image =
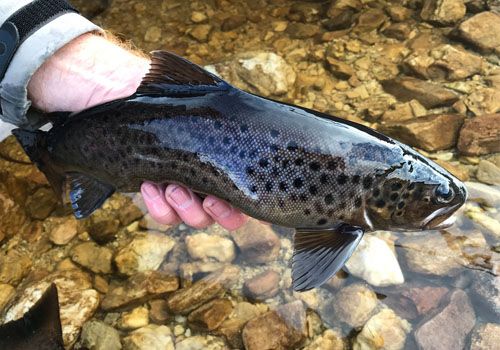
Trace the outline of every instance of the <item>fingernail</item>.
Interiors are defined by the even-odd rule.
[[[160,196],[160,192],[158,188],[159,187],[154,184],[150,183],[144,183],[142,186],[143,191],[145,195],[146,195],[148,199],[155,200],[159,198]]]
[[[176,205],[182,208],[184,208],[188,206],[192,203],[193,200],[191,196],[186,190],[181,187],[177,186],[172,186],[174,187],[169,187],[167,190],[166,195],[172,199]]]
[[[214,216],[218,218],[223,219],[229,216],[232,212],[232,207],[230,206],[226,203],[222,201],[210,198],[206,200],[205,204],[205,208]]]

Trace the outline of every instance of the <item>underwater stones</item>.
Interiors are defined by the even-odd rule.
[[[12,300],[15,295],[15,288],[8,284],[0,283],[0,314],[2,314],[3,310],[8,303]]]
[[[127,337],[123,338],[123,350],[148,350],[152,349],[173,350],[175,349],[172,334],[169,328],[163,325],[154,325],[152,324],[138,329],[130,333]]]
[[[71,259],[75,262],[88,269],[95,273],[102,273],[106,274],[112,272],[112,268],[111,265],[113,252],[108,248],[100,246],[93,242],[86,242],[75,246],[70,253]]]
[[[460,98],[456,93],[437,84],[410,77],[403,77],[405,76],[381,81],[382,86],[386,92],[396,97],[399,101],[406,102],[416,99],[425,107],[429,109],[432,108],[444,106],[450,106]]]
[[[197,11],[193,11],[190,18],[193,23],[200,23],[204,22],[208,19],[207,15],[203,12]]]
[[[262,224],[256,220],[249,220],[243,227],[231,233],[232,236],[241,253],[243,259],[251,263],[265,263],[276,260],[278,256],[281,244],[279,238],[269,225]]]
[[[355,72],[353,68],[349,65],[337,59],[330,56],[326,57],[327,66],[330,72],[336,77],[340,79],[348,79],[355,74]]]
[[[199,42],[206,42],[208,41],[208,37],[213,27],[209,24],[200,24],[195,26],[188,33],[191,37]]]
[[[464,102],[468,109],[472,112],[477,116],[485,114],[491,114],[500,112],[500,88],[477,88],[468,95]]]
[[[359,278],[363,279],[370,284],[379,287],[405,283],[401,269],[394,253],[385,241],[377,237],[373,236],[365,235],[355,251],[345,265],[351,274]]]
[[[146,234],[141,234],[136,236],[126,247],[119,251],[114,260],[120,272],[129,276],[139,272],[150,270],[156,270],[163,261],[165,257],[175,244],[174,240],[168,236],[158,233],[149,232]]]
[[[463,126],[460,131],[457,147],[461,154],[472,156],[479,155],[483,155],[491,153],[500,152],[500,113],[495,114],[478,116],[474,118],[466,119]]]
[[[20,283],[23,278],[28,274],[32,265],[32,259],[25,253],[20,252],[14,249],[10,249],[6,254],[0,254],[0,283],[11,284],[15,286]]]
[[[153,219],[149,213],[147,213],[147,214],[143,216],[141,220],[139,222],[139,227],[145,230],[149,230],[161,232],[166,232],[170,230],[173,226],[171,225],[167,225],[158,223],[157,221]]]
[[[500,185],[500,168],[493,163],[487,160],[481,160],[478,165],[476,176],[479,181],[487,184],[494,185]]]
[[[344,350],[346,347],[346,345],[340,334],[336,331],[331,329],[327,329],[319,336],[315,339],[308,345],[303,350]]]
[[[44,226],[49,233],[49,238],[51,242],[57,245],[65,245],[71,241],[78,233],[78,224],[74,216],[73,215],[69,216],[60,218],[56,217],[51,217],[44,221]]]
[[[383,30],[383,34],[388,37],[403,41],[409,38],[413,28],[411,24],[405,23],[394,23],[389,26]]]
[[[167,308],[167,304],[166,300],[160,299],[157,299],[149,301],[150,310],[149,315],[152,322],[158,324],[165,324],[167,320],[169,320],[171,316],[168,311]]]
[[[493,12],[484,12],[477,14],[463,22],[458,27],[458,34],[462,39],[478,48],[480,50],[484,52],[492,52],[500,53],[500,36],[493,33],[500,33],[500,16]]]
[[[156,26],[152,26],[148,28],[144,36],[144,40],[147,42],[151,42],[154,43],[160,41],[162,34],[162,29]]]
[[[29,222],[29,219],[24,211],[9,194],[8,189],[3,183],[0,183],[0,231],[4,234],[0,234],[8,238],[9,238],[24,231]]]
[[[233,306],[231,301],[227,299],[216,299],[209,302],[195,310],[190,313],[188,317],[188,321],[191,327],[211,331],[217,329],[231,313],[233,309]]]
[[[386,123],[379,126],[379,130],[384,133],[412,146],[428,151],[434,151],[448,149],[454,147],[457,142],[460,129],[464,121],[464,116],[457,114],[435,114],[425,116],[412,120],[407,121]]]
[[[120,339],[118,331],[114,328],[101,321],[96,320],[92,320],[87,322],[83,325],[81,335],[80,342],[82,346],[89,349],[98,350],[118,350],[122,349],[122,345]]]
[[[448,289],[444,287],[432,286],[420,286],[416,285],[402,291],[400,296],[410,299],[414,304],[419,315],[426,315],[430,311],[436,308],[441,302],[448,292]]]
[[[120,225],[120,221],[111,216],[106,215],[104,211],[99,211],[92,215],[87,223],[87,229],[89,233],[93,240],[100,244],[105,243],[112,241],[115,237]]]
[[[466,7],[463,0],[425,0],[420,15],[423,20],[441,25],[450,25],[458,21],[463,18],[466,12]]]
[[[500,343],[500,324],[494,323],[486,323],[480,325],[475,328],[473,332],[471,337],[471,341],[470,350],[490,350],[496,348]]]
[[[208,301],[224,294],[226,290],[230,288],[236,281],[239,277],[240,271],[238,267],[230,265],[211,273],[193,284],[176,292],[168,298],[167,302],[170,310],[175,313],[186,314],[200,306]]]
[[[357,335],[353,345],[354,350],[382,349],[391,350],[403,350],[405,344],[407,335],[411,330],[411,325],[405,320],[396,315],[392,309],[384,309],[370,318],[363,327],[361,333]]]
[[[377,297],[374,291],[364,284],[360,283],[355,283],[343,288],[338,292],[337,292],[332,300],[336,318],[354,328],[361,327],[371,316],[378,303]]]
[[[423,350],[438,349],[461,349],[465,347],[466,337],[475,325],[475,312],[466,293],[461,290],[454,290],[451,294],[447,303],[440,311],[422,321],[415,332],[415,338],[419,348]]]
[[[492,321],[500,319],[500,276],[491,275],[485,272],[475,271],[474,274],[473,281],[471,289],[472,293],[475,297],[475,300],[483,307],[480,309],[484,310],[482,317],[488,316]]]
[[[368,32],[380,28],[385,22],[388,19],[383,10],[376,8],[372,8],[364,11],[360,14],[358,18],[357,23],[354,30],[357,32]]]
[[[128,312],[122,314],[121,319],[119,326],[122,329],[135,329],[149,325],[149,309],[145,307],[141,306],[142,307],[137,307]]]
[[[244,286],[244,290],[246,295],[253,299],[258,300],[264,300],[272,297],[279,293],[279,283],[281,279],[280,275],[275,271],[271,270],[267,270],[245,281]]]
[[[390,4],[390,5],[386,7],[386,11],[392,20],[396,22],[400,22],[408,20],[411,16],[413,11],[401,5],[397,4]]]
[[[199,335],[195,336],[191,336],[187,338],[182,340],[175,344],[175,350],[223,350],[228,349],[227,346],[222,339],[210,335],[204,336]]]
[[[231,31],[236,29],[240,27],[246,23],[247,21],[247,17],[242,15],[231,15],[222,22],[221,26],[221,30],[224,31]]]
[[[110,310],[119,308],[136,303],[140,303],[153,298],[163,296],[180,288],[178,278],[156,271],[146,271],[148,272],[139,273],[131,277],[126,281],[119,284],[111,285],[109,291],[105,296],[101,304],[101,308],[104,310]]]
[[[220,262],[231,262],[236,258],[235,245],[231,239],[218,235],[210,235],[203,232],[187,236],[185,239],[187,250],[192,259],[199,260],[208,260],[212,258]]]
[[[34,219],[42,220],[47,218],[52,212],[56,208],[58,201],[52,189],[45,187],[40,187],[32,196],[28,197],[26,204],[26,210],[29,216]]]
[[[295,22],[291,22],[287,27],[286,31],[292,39],[304,39],[309,38],[314,36],[320,32],[320,27],[316,25],[312,24],[307,24]]]
[[[15,137],[11,135],[4,140],[0,142],[0,157],[10,161],[22,163],[31,163],[29,158]]]
[[[246,350],[258,350],[290,348],[296,347],[305,339],[306,331],[305,319],[306,320],[305,310],[301,301],[297,301],[292,303],[281,305],[276,310],[270,311],[249,321],[243,329],[242,334],[243,343]]]

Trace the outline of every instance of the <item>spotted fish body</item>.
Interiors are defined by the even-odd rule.
[[[60,188],[64,179],[68,177],[71,184],[70,197],[77,217],[85,217],[98,207],[115,190],[127,192],[137,191],[144,180],[160,183],[178,183],[192,188],[195,192],[214,195],[225,200],[253,217],[276,224],[298,229],[296,237],[296,261],[300,261],[300,252],[308,253],[317,245],[328,246],[332,253],[330,262],[337,270],[352,252],[365,230],[380,229],[419,229],[440,223],[465,201],[465,189],[459,181],[438,166],[402,144],[363,126],[310,110],[262,98],[237,89],[189,62],[169,53],[158,52],[153,55],[152,68],[135,95],[78,113],[55,125],[48,133],[17,131],[16,135],[32,159],[44,171],[55,188]],[[316,278],[304,269],[297,277],[297,289],[307,289],[319,284],[326,277]],[[452,197],[436,202],[436,189],[439,198]]]

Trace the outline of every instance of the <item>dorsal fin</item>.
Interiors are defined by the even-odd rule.
[[[181,57],[166,51],[151,51],[152,59],[150,69],[142,81],[141,84],[137,90],[136,94],[141,95],[182,96],[191,96],[202,95],[214,91],[221,91],[229,89],[230,85],[223,80],[199,66]]]

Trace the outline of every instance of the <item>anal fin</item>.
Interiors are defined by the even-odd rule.
[[[294,243],[295,249],[292,262],[292,283],[294,291],[306,291],[321,285],[339,271],[352,254],[359,243],[364,233],[363,228],[342,224],[337,227],[330,229],[297,229],[295,234]]]
[[[106,199],[110,197],[114,193],[115,189],[112,185],[107,184],[87,175],[79,173],[70,173],[68,174],[70,185],[70,200],[73,208],[74,214],[79,220],[88,216],[102,205]]]

